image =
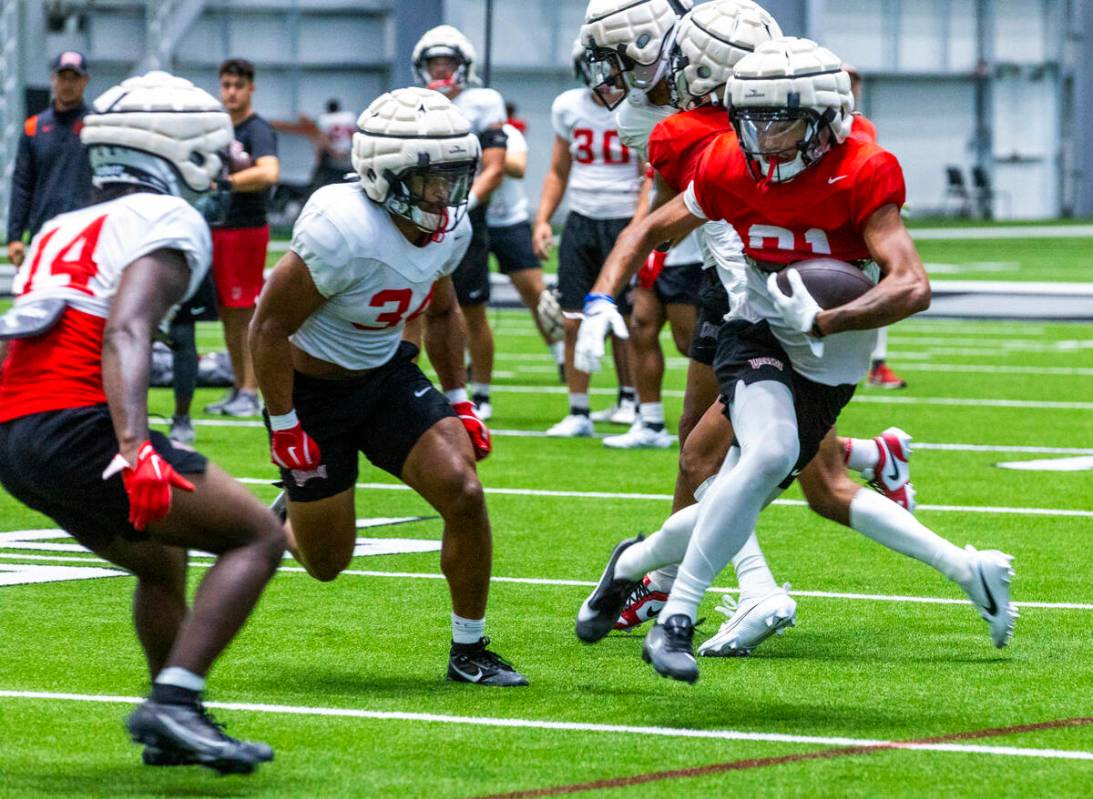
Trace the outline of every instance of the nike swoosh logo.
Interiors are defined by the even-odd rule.
[[[899,481],[900,475],[900,471],[896,462],[894,455],[890,459],[891,473],[887,476],[893,483],[893,484]]]
[[[987,615],[994,615],[998,609],[996,601],[989,589],[983,576],[980,570],[979,576],[981,584],[987,596],[989,603],[986,609]]]
[[[846,175],[842,175],[827,179],[829,185],[845,179],[849,176]]]
[[[458,667],[453,664],[452,669],[467,681],[473,683],[479,682],[483,677],[483,673],[480,669],[473,675],[467,673],[463,671]]]
[[[425,388],[421,390],[413,392],[415,397],[419,398],[429,391],[429,388]]]

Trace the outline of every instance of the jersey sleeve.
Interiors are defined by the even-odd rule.
[[[349,285],[350,271],[346,267],[345,238],[331,219],[313,202],[309,202],[294,226],[291,248],[306,264],[316,288],[323,297],[328,299],[346,289]]]
[[[212,251],[211,235],[205,219],[192,206],[180,200],[155,218],[145,220],[144,227],[148,233],[136,248],[126,253],[126,259],[130,263],[147,254],[163,249],[180,251],[185,257],[190,273],[189,285],[185,296],[186,300],[197,290],[208,271],[211,263]]]
[[[553,102],[551,109],[551,120],[554,133],[560,138],[567,142],[572,141],[573,119],[573,115],[569,112],[566,93],[557,97]]]
[[[258,119],[258,124],[251,125],[250,136],[250,155],[254,160],[266,156],[277,156],[277,140],[275,130],[263,119]]]
[[[667,184],[678,191],[680,187],[679,178],[679,170],[674,166],[677,160],[672,145],[672,139],[667,119],[657,125],[649,137],[647,154],[649,162],[655,171],[660,174]]]
[[[906,190],[903,172],[895,156],[888,152],[882,150],[869,158],[857,172],[850,201],[850,209],[853,223],[859,228],[863,228],[872,214],[885,205],[894,204],[898,207],[902,207],[905,201]]]
[[[507,115],[504,101],[500,93],[492,89],[482,89],[480,96],[481,105],[480,120],[483,129],[498,125],[504,124],[507,119]]]
[[[471,226],[469,220],[469,216],[464,215],[456,229],[451,235],[455,235],[462,234],[463,239],[452,248],[451,256],[444,266],[439,277],[447,277],[454,273],[462,262],[464,257],[470,246],[472,238]]]
[[[507,151],[511,153],[521,153],[528,152],[528,145],[525,137],[518,129],[511,125],[506,124],[503,129],[507,137]]]
[[[684,202],[689,212],[696,217],[705,220],[710,220],[709,214],[705,211],[696,195],[696,183],[692,181],[684,193]]]

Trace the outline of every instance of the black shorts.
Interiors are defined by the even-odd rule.
[[[681,304],[700,307],[700,292],[703,280],[703,271],[702,262],[671,266],[664,266],[654,284],[653,289],[659,301],[664,304]]]
[[[542,268],[532,248],[532,233],[530,223],[526,221],[513,225],[501,227],[489,227],[489,251],[496,257],[501,273],[506,275],[527,269]]]
[[[788,357],[765,321],[755,323],[742,320],[730,320],[723,325],[719,333],[717,354],[714,367],[719,383],[726,416],[729,412],[728,403],[734,395],[736,384],[742,380],[746,385],[765,380],[773,380],[787,386],[793,394],[800,448],[799,458],[792,473],[780,484],[782,488],[788,487],[796,476],[815,456],[823,439],[834,424],[843,407],[851,400],[856,388],[855,384],[829,386],[812,381],[793,370]]]
[[[490,296],[489,267],[488,261],[490,244],[489,233],[485,220],[486,206],[480,206],[468,214],[472,227],[472,238],[464,257],[452,275],[453,284],[459,304],[464,307],[488,303]]]
[[[558,275],[559,303],[564,311],[580,311],[583,307],[584,299],[591,289],[599,275],[600,271],[618,236],[629,223],[629,219],[593,219],[571,211],[567,216],[559,248]],[[627,298],[628,290],[624,289],[615,299],[621,314],[628,315],[633,309]]]
[[[148,538],[147,532],[137,531],[129,522],[129,501],[119,473],[104,482],[102,474],[118,452],[118,446],[107,405],[103,404],[34,414],[0,424],[0,482],[9,493],[25,505],[49,517],[87,548],[98,551],[118,537],[136,541]],[[180,474],[205,473],[207,461],[201,454],[174,444],[158,431],[151,431],[150,439],[156,451]]]
[[[717,274],[716,267],[704,270],[699,296],[700,303],[689,354],[691,359],[707,366],[713,366],[717,349],[718,334],[724,322],[724,318],[730,308],[728,294]]]
[[[216,321],[218,317],[217,312],[217,297],[211,269],[205,277],[193,295],[179,307],[172,321],[179,324],[192,324],[198,321]]]
[[[346,379],[323,379],[295,373],[293,399],[296,412],[303,428],[318,443],[322,463],[316,472],[280,469],[289,497],[295,502],[317,501],[337,494],[353,486],[358,478],[358,452],[364,454],[371,463],[400,478],[404,464],[411,450],[424,433],[443,419],[456,416],[444,394],[436,389],[412,359],[418,355],[418,347],[403,341],[394,357],[384,365],[363,376]]]

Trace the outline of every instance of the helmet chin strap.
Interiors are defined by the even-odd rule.
[[[767,173],[763,179],[759,181],[758,188],[759,186],[760,191],[767,191],[773,180],[775,173],[777,170],[780,163],[778,156],[772,156],[769,160],[769,165]]]
[[[430,243],[440,243],[445,237],[448,226],[449,216],[447,207],[444,207],[440,215],[440,223],[437,228],[429,236]]]

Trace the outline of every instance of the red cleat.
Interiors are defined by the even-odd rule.
[[[871,486],[890,500],[913,513],[916,507],[915,493],[910,481],[909,459],[911,452],[911,436],[898,428],[892,427],[887,429],[874,439],[879,451],[878,461],[871,474],[866,476]]]
[[[668,594],[660,591],[653,590],[649,587],[650,579],[647,575],[629,597],[614,626],[614,630],[631,631],[644,623],[655,619],[668,599]]]
[[[907,382],[897,375],[883,361],[875,364],[869,373],[868,382],[870,386],[878,387],[888,389],[899,389],[907,387]]]

